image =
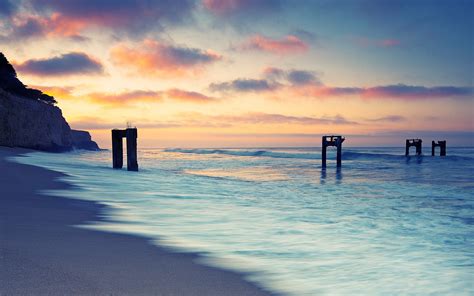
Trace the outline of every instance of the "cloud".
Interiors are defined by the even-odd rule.
[[[358,38],[354,38],[354,42],[358,45],[362,47],[382,47],[387,48],[400,46],[401,45],[401,41],[397,39],[390,38],[382,39],[372,39],[365,37],[356,37]]]
[[[73,96],[72,93],[74,89],[74,87],[64,87],[52,86],[48,86],[30,85],[29,87],[40,90],[44,93],[53,97],[62,99],[66,98],[70,98]]]
[[[68,124],[74,129],[85,130],[110,130],[116,128],[125,127],[125,122],[109,122],[105,121],[101,118],[95,117],[83,117],[72,121]],[[173,122],[161,121],[153,122],[137,120],[129,120],[133,123],[139,128],[152,128],[156,129],[161,128],[178,128],[183,126],[178,123]]]
[[[196,103],[206,103],[218,101],[218,99],[193,91],[189,91],[175,88],[171,89],[160,91],[142,90],[126,91],[118,93],[91,93],[86,96],[93,102],[105,105],[118,107],[123,106],[128,106],[140,103],[156,103],[166,100]]]
[[[62,24],[79,23],[84,25],[81,29],[93,27],[111,29],[119,33],[127,33],[131,36],[135,36],[158,28],[162,28],[164,24],[179,24],[184,22],[191,17],[191,14],[195,6],[195,0],[182,0],[178,1],[168,0],[123,0],[107,1],[85,0],[30,0],[31,6],[35,12],[48,16],[55,15],[64,20]]]
[[[201,103],[212,102],[217,101],[217,99],[212,97],[210,97],[200,93],[192,91],[187,91],[179,89],[174,88],[166,91],[166,96],[170,99],[182,101]]]
[[[388,115],[390,116],[378,117],[380,118],[367,119],[367,121],[372,122],[392,122],[390,123],[401,122],[406,121],[406,118],[402,116],[398,115]]]
[[[76,52],[73,52],[50,58],[40,59],[32,59],[14,66],[21,73],[40,76],[62,76],[69,75],[92,74],[99,74],[103,73],[103,67],[100,62],[84,53]]]
[[[229,82],[217,83],[212,83],[209,87],[211,91],[216,92],[259,92],[272,91],[278,88],[279,84],[275,83],[262,79],[237,79]]]
[[[395,39],[383,39],[385,40],[380,40],[378,43],[379,46],[386,47],[392,47],[400,45],[400,41]]]
[[[337,87],[325,85],[321,82],[318,76],[314,71],[298,70],[294,69],[286,70],[274,67],[267,67],[262,72],[263,79],[259,79],[241,78],[227,82],[211,83],[209,87],[211,91],[232,92],[238,93],[253,92],[274,92],[277,96],[279,91],[285,96],[286,95],[318,98],[349,96],[357,97],[365,99],[387,99],[410,100],[435,99],[451,98],[474,99],[474,87],[446,86],[437,86],[431,87],[400,84],[388,85],[369,87]]]
[[[398,98],[413,99],[436,98],[450,97],[465,96],[473,96],[473,87],[442,86],[430,87],[420,86],[416,86],[401,84],[397,84],[395,85],[379,86],[367,88],[361,90],[361,95],[368,98],[379,97],[385,97]]]
[[[309,45],[305,42],[296,36],[292,35],[288,35],[280,39],[274,39],[261,35],[255,35],[245,42],[239,46],[239,49],[245,51],[251,50],[283,55],[303,53],[309,50]]]
[[[429,87],[421,86],[416,86],[401,84],[392,85],[378,86],[364,88],[356,87],[342,87],[318,86],[313,86],[301,88],[300,89],[294,88],[294,91],[302,95],[318,98],[327,97],[350,96],[358,96],[367,99],[395,99],[414,100],[440,98],[452,98],[456,97],[463,98],[472,98],[473,92],[473,87],[442,86]]]
[[[281,9],[281,2],[283,1],[277,0],[203,0],[202,2],[204,7],[212,13],[217,16],[226,17],[238,15],[244,15],[253,14],[258,15],[263,13],[267,13],[273,11],[277,11]]]
[[[8,22],[8,32],[0,37],[2,40],[9,41],[15,41],[24,39],[35,38],[60,37],[65,37],[73,39],[76,41],[82,41],[88,39],[85,37],[80,35],[80,33],[87,25],[87,23],[79,21],[69,20],[58,14],[54,14],[48,17],[35,15],[25,15],[15,16],[12,20]]]
[[[347,125],[353,125],[358,123],[350,121],[339,115],[331,117],[321,117],[293,116],[280,114],[260,113],[248,113],[248,114],[236,116],[220,116],[213,118],[232,123],[259,124],[290,124],[313,125],[324,125],[328,124]]]
[[[124,44],[120,44],[113,47],[110,52],[111,58],[115,64],[141,73],[152,74],[164,78],[176,77],[190,75],[203,70],[207,66],[212,64],[222,59],[222,56],[210,50],[204,50],[167,44],[150,39],[146,39],[143,43],[133,47]]]
[[[284,70],[279,68],[273,67],[266,67],[262,72],[264,77],[270,80],[285,80],[293,85],[310,85],[308,84],[316,85],[320,85],[322,84],[316,72],[312,71],[291,69],[289,70]]]
[[[141,119],[130,120],[139,128],[185,128],[194,127],[217,128],[226,128],[241,125],[281,124],[308,125],[354,125],[359,123],[350,121],[339,115],[328,117],[319,117],[295,116],[280,114],[262,113],[256,112],[237,115],[219,115],[215,116],[191,112],[193,113],[183,113],[174,115],[178,120],[149,121]],[[124,125],[123,123],[111,122],[106,122],[100,118],[90,117],[83,117],[69,123],[73,128],[90,130],[107,129],[117,128]]]
[[[301,39],[308,42],[315,42],[318,40],[318,36],[315,34],[309,31],[302,29],[296,29],[292,31],[291,34],[292,35],[296,36]]]
[[[320,83],[314,72],[299,70],[292,70],[288,72],[287,77],[288,81],[294,85],[299,85],[316,84],[320,84]]]
[[[142,102],[161,102],[163,98],[163,92],[159,91],[152,91],[136,90],[134,91],[128,91],[120,93],[110,94],[112,93],[91,93],[87,95],[88,98],[97,103],[108,105],[112,105],[116,106],[125,105]]]

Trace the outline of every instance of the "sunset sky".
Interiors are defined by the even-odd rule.
[[[102,0],[0,0],[0,49],[13,64],[24,83],[54,96],[72,128],[89,130],[102,147],[110,147],[110,128],[124,128],[128,121],[139,128],[139,142],[141,147],[236,147],[319,146],[321,134],[343,134],[350,146],[402,146],[406,138],[419,137],[426,141],[447,139],[451,145],[474,145],[473,47],[474,33],[473,0],[359,0],[181,0]]]

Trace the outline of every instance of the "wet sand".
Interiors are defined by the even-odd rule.
[[[104,206],[94,202],[57,197],[38,193],[43,190],[72,188],[70,184],[57,180],[63,174],[41,168],[17,163],[7,160],[11,156],[17,156],[28,152],[28,150],[0,147],[0,295],[221,295],[271,295],[243,278],[241,274],[201,265],[195,262],[199,255],[174,252],[168,249],[155,246],[147,238],[136,236],[98,231],[73,227],[105,219]]]

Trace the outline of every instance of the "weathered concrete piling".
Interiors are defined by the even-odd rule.
[[[337,167],[341,167],[342,165],[342,143],[344,142],[345,138],[341,136],[337,136],[331,135],[333,136],[323,136],[322,139],[322,168],[326,168],[326,158],[327,147],[330,146],[335,146],[337,149]]]
[[[114,129],[112,131],[112,148],[113,164],[113,168],[121,169],[123,166],[123,138],[126,138],[127,152],[127,171],[138,171],[137,152],[137,137],[138,133],[136,128],[128,128],[124,130]]]
[[[432,141],[432,156],[435,156],[435,149],[436,147],[440,147],[440,156],[446,156],[446,140],[442,140],[444,141],[436,141],[438,142]]]
[[[420,139],[406,139],[406,151],[405,156],[409,156],[409,151],[410,147],[415,146],[416,150],[416,155],[422,155],[422,140]]]

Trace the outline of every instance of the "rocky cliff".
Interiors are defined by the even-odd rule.
[[[16,73],[4,56],[0,52],[0,146],[20,147],[48,151],[58,152],[76,149],[98,150],[99,148],[96,143],[92,141],[89,133],[84,131],[75,131],[71,130],[60,109],[54,105],[55,101],[54,98],[47,95],[38,90],[26,88],[16,77]]]

